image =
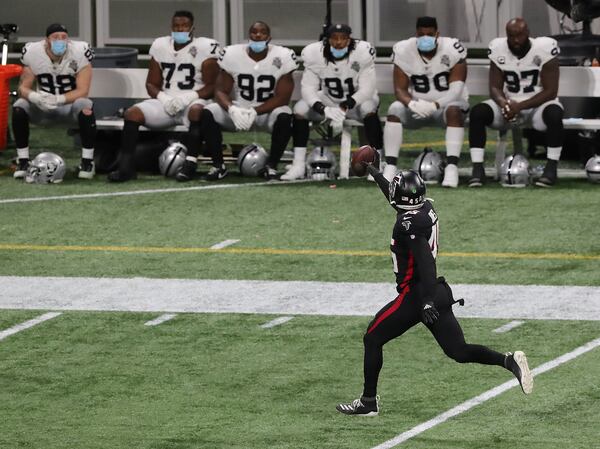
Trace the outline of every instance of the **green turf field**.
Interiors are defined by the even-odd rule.
[[[508,372],[497,368],[459,365],[447,359],[421,326],[387,346],[380,387],[382,413],[375,419],[354,419],[335,413],[335,403],[356,398],[361,389],[361,337],[369,317],[296,316],[291,322],[266,330],[259,326],[275,317],[262,314],[183,314],[154,328],[143,325],[157,313],[85,312],[67,311],[57,318],[0,340],[0,448],[146,448],[151,449],[224,448],[371,448],[511,378]],[[333,182],[269,185],[233,174],[221,182],[232,187],[206,190],[200,180],[183,185],[149,174],[123,185],[107,184],[103,175],[88,183],[69,176],[61,186],[31,186],[11,179],[9,149],[0,159],[0,276],[47,276],[361,282],[394,282],[387,250],[394,214],[375,185],[361,179]],[[481,190],[429,188],[442,225],[438,269],[452,284],[529,284],[600,287],[600,244],[598,233],[600,190],[583,179],[563,179],[554,189],[504,189],[494,184]],[[596,420],[600,412],[600,386],[597,373],[600,349],[596,349],[537,377],[534,393],[526,398],[515,388],[398,446],[410,448],[599,448]],[[600,337],[600,320],[595,316],[588,321],[533,320],[505,334],[491,333],[507,319],[461,319],[468,339],[502,350],[525,349],[533,368]],[[61,131],[33,129],[31,146],[64,153],[71,168],[76,166],[78,155]],[[10,199],[180,188],[185,189],[125,196],[112,195],[58,200],[5,202]],[[0,310],[0,332],[46,312],[42,310]],[[403,159],[407,165],[422,144],[444,140],[441,131],[428,130],[410,135],[408,142],[415,144]],[[209,246],[227,239],[240,239],[235,245],[214,252]]]

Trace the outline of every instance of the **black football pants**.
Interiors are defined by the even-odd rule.
[[[418,286],[409,284],[398,296],[379,311],[369,325],[363,339],[364,345],[364,384],[363,397],[376,397],[378,379],[383,363],[383,345],[394,338],[398,337],[417,324],[421,322],[421,300]],[[484,346],[466,343],[463,332],[452,310],[452,293],[447,283],[441,278],[437,282],[435,304],[440,314],[439,319],[432,325],[427,326],[430,331],[446,355],[460,363],[475,363],[504,366],[504,354],[492,350]]]

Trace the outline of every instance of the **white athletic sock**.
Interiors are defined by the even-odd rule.
[[[294,153],[292,165],[303,165],[305,164],[307,148],[305,147],[294,147]]]
[[[85,159],[93,159],[94,157],[94,149],[92,148],[82,148],[82,158]]]
[[[387,121],[384,128],[384,141],[385,157],[398,157],[399,151],[403,141],[403,127],[402,123],[398,122],[393,122]]]
[[[464,137],[464,127],[452,127],[448,126],[446,129],[446,133],[445,137],[446,141],[446,152],[447,156],[452,156],[459,157],[460,155]]]
[[[484,149],[482,148],[472,148],[470,149],[471,161],[474,163],[483,163],[484,159]]]
[[[24,147],[26,148],[18,148],[17,151],[17,155],[18,159],[29,159],[29,147]]]
[[[560,158],[562,147],[547,147],[547,158],[553,160],[558,161]]]

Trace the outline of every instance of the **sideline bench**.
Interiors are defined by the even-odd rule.
[[[145,86],[147,69],[139,68],[94,68],[89,96],[93,99],[103,98],[142,99],[149,98]],[[600,97],[600,69],[589,67],[560,67],[559,97]],[[489,96],[488,81],[489,65],[469,65],[466,84],[470,95]],[[341,136],[340,155],[340,178],[347,178],[349,173],[349,165],[351,146],[351,129],[355,126],[362,126],[359,122],[347,120]],[[376,64],[377,88],[380,94],[393,94],[393,65],[390,63]],[[565,118],[563,122],[566,129],[591,130],[600,130],[600,119]],[[97,130],[122,130],[124,120],[115,118],[106,118],[98,117],[97,122]],[[295,85],[292,100],[300,99],[300,87],[301,71],[296,71],[294,75]],[[499,149],[496,155],[497,166],[504,158],[505,133],[501,133]],[[180,125],[166,130],[184,133],[188,128]],[[143,126],[140,130],[148,130]]]

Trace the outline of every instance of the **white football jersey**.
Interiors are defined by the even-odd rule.
[[[274,96],[275,88],[279,78],[297,69],[296,55],[293,50],[277,45],[268,45],[268,54],[262,61],[255,61],[248,55],[248,44],[237,44],[223,48],[219,60],[219,64],[222,69],[232,76],[234,83],[232,99],[246,107],[253,107],[263,103]]]
[[[531,47],[527,54],[520,59],[511,52],[508,46],[506,38],[496,38],[489,43],[488,58],[503,72],[504,82],[504,92],[507,98],[522,101],[533,96],[542,90],[540,73],[543,65],[558,56],[559,50],[556,40],[548,37],[530,38]]]
[[[458,39],[447,37],[438,37],[437,42],[437,49],[435,55],[430,59],[425,58],[418,52],[416,36],[412,38],[397,42],[393,47],[392,61],[397,66],[410,78],[409,91],[413,98],[417,98],[435,101],[445,95],[449,88],[449,80],[450,70],[459,62],[466,58],[466,50]],[[468,89],[463,87],[463,100],[468,101]]]
[[[176,51],[174,47],[174,42],[171,36],[166,36],[155,39],[149,51],[150,56],[158,63],[162,70],[163,81],[162,90],[166,93],[175,95],[183,91],[198,90],[204,86],[201,69],[204,61],[210,58],[217,59],[219,54],[219,43],[213,39],[202,37],[195,38],[182,48]]]
[[[341,103],[348,97],[353,97],[358,104],[372,98],[377,95],[374,66],[375,50],[368,41],[355,40],[355,47],[348,56],[340,60],[328,61],[324,55],[324,46],[322,41],[311,43],[302,50],[302,58],[305,69],[302,80],[302,89],[303,99],[311,106],[319,99],[318,94],[319,90],[335,103]],[[358,98],[355,94],[360,91]]]
[[[82,68],[88,65],[93,58],[93,53],[88,43],[81,41],[68,41],[67,50],[59,62],[54,64],[46,52],[46,40],[36,42],[28,43],[23,47],[21,61],[24,66],[28,66],[36,77],[37,83],[37,90],[46,92],[57,95],[66,93],[76,88],[76,76]]]

